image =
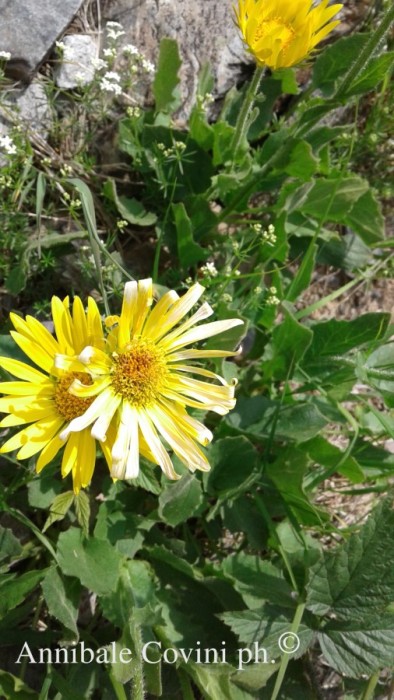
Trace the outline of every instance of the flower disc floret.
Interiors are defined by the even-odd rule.
[[[120,394],[122,398],[128,400],[133,406],[146,407],[157,401],[164,387],[167,370],[164,354],[149,341],[141,339],[134,339],[121,354],[113,354],[113,369],[112,384],[116,393]]]

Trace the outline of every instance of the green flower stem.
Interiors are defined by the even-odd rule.
[[[390,31],[391,26],[394,21],[394,3],[386,13],[378,27],[367,42],[364,48],[360,53],[358,57],[344,77],[337,90],[334,96],[333,100],[343,97],[351,86],[354,81],[363,70],[365,66],[377,49],[387,33]]]
[[[366,688],[362,696],[362,700],[373,700],[374,696],[374,692],[379,680],[380,672],[381,671],[377,671],[376,673],[371,676],[369,680]]]
[[[238,153],[241,143],[246,136],[249,125],[248,119],[251,111],[254,105],[255,100],[265,68],[257,65],[255,71],[255,72],[247,90],[239,113],[235,127],[235,132],[231,144],[231,148],[233,155],[233,166],[236,162]]]
[[[281,662],[272,695],[270,700],[277,700],[286,672],[288,664],[292,657],[293,654],[287,653],[282,656]],[[296,635],[300,626],[304,612],[305,608],[305,603],[303,602],[298,605],[291,625],[290,632]]]

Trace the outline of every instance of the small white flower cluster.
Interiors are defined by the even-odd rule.
[[[204,275],[203,276],[208,278],[211,277],[215,277],[218,275],[218,271],[216,268],[215,264],[212,262],[208,262],[200,268],[200,272]]]
[[[126,44],[122,49],[123,53],[126,55],[131,56],[135,56],[136,58],[140,57],[140,53],[138,49],[135,45],[131,44]]]
[[[103,54],[105,58],[109,59],[113,59],[116,58],[117,53],[116,48],[112,47],[113,48],[106,48],[103,50]]]
[[[107,21],[106,27],[107,35],[110,40],[115,41],[121,36],[125,34],[125,32],[121,24],[117,22],[113,21],[109,21],[108,23]]]
[[[11,53],[7,51],[2,51],[4,50],[0,51],[0,60],[9,61],[11,58]]]
[[[208,109],[206,108],[215,101],[213,94],[208,92],[203,95],[199,95],[197,99],[197,105],[200,109],[204,110]]]
[[[269,295],[266,300],[266,304],[269,306],[276,306],[280,304],[280,300],[277,295],[277,289],[275,286],[271,286],[268,291],[269,291]]]
[[[183,153],[186,148],[186,144],[182,141],[174,141],[173,147],[167,148],[164,143],[158,143],[157,148],[163,153],[164,157],[169,158],[173,156],[178,156]]]
[[[6,135],[2,136],[0,136],[0,149],[2,149],[6,154],[11,155],[15,155],[17,152],[17,148],[13,140],[10,136]]]
[[[13,185],[13,181],[11,177],[10,176],[0,175],[0,187],[5,188],[11,188]]]
[[[228,293],[224,293],[222,296],[222,301],[225,303],[231,303],[233,301],[233,297],[229,294]]]
[[[141,115],[141,110],[139,107],[135,106],[136,107],[128,107],[126,111],[127,116],[131,118],[139,118]]]
[[[73,169],[71,165],[66,163],[60,168],[60,175],[63,177],[67,177],[73,174]]]
[[[263,231],[262,224],[257,223],[252,226],[253,230],[257,233],[261,233],[263,241],[270,245],[275,245],[276,241],[277,241],[277,237],[275,233],[275,228],[271,223],[266,230]]]
[[[259,295],[261,294],[263,290],[262,287],[258,286],[256,286],[253,291],[255,293],[253,294]]]
[[[142,58],[141,63],[142,68],[149,74],[154,74],[155,72],[155,65],[150,61],[144,58]]]
[[[111,92],[119,96],[122,92],[122,88],[120,84],[120,75],[113,71],[109,71],[105,73],[100,82],[100,87],[103,91],[111,93]]]
[[[128,222],[126,220],[122,219],[118,220],[116,225],[118,229],[119,230],[121,231],[128,226]]]
[[[91,64],[96,71],[98,71],[107,68],[107,62],[100,58],[95,57],[91,59]]]

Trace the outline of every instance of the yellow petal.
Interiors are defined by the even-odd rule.
[[[48,376],[43,374],[34,368],[20,361],[4,357],[0,357],[0,364],[1,368],[9,372],[20,379],[35,383],[36,384],[48,382]]]

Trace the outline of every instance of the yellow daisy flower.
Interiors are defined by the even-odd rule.
[[[267,66],[273,70],[293,66],[299,63],[308,56],[318,43],[338,25],[340,20],[330,21],[332,17],[336,15],[343,5],[339,4],[328,6],[329,0],[324,0],[313,7],[313,0],[238,0],[238,9],[235,8],[236,20],[245,42],[259,65]]]
[[[66,444],[58,435],[73,419],[85,412],[92,402],[92,398],[79,398],[69,393],[69,387],[77,377],[82,385],[92,382],[82,363],[74,362],[72,370],[65,372],[54,367],[55,356],[60,353],[73,357],[92,343],[98,348],[104,348],[105,343],[99,310],[93,299],[89,298],[86,313],[79,298],[75,297],[70,313],[68,297],[62,302],[58,297],[52,297],[52,311],[56,340],[44,325],[29,315],[25,320],[15,314],[10,314],[15,330],[10,332],[14,340],[24,353],[40,370],[18,360],[0,356],[0,366],[21,381],[6,381],[0,383],[0,392],[7,395],[0,399],[0,412],[9,414],[0,423],[1,428],[29,424],[6,441],[0,449],[0,453],[7,453],[18,449],[17,459],[27,459],[40,452],[36,465],[37,472],[41,471],[56,455],[61,448],[65,447],[62,461],[61,472],[63,477],[72,472],[74,493],[89,484],[94,470],[96,454],[96,443],[88,430],[71,434]],[[103,448],[109,459],[108,444]]]
[[[193,343],[208,338],[243,323],[237,319],[219,321],[196,326],[214,312],[206,302],[185,321],[185,317],[205,290],[200,284],[195,284],[181,297],[174,291],[167,292],[151,310],[153,298],[152,279],[126,283],[120,316],[114,316],[106,319],[110,329],[106,351],[92,345],[82,350],[77,359],[90,373],[92,384],[86,385],[76,378],[70,388],[71,392],[81,399],[94,399],[83,416],[74,418],[60,434],[63,439],[92,425],[91,436],[104,443],[109,427],[116,431],[111,453],[112,461],[111,475],[116,478],[135,478],[139,472],[139,452],[160,466],[169,479],[179,479],[162,439],[190,470],[209,470],[209,464],[205,455],[196,443],[207,446],[213,435],[203,424],[187,413],[186,407],[211,410],[223,415],[235,406],[234,392],[235,382],[228,383],[218,375],[187,361],[229,356],[235,353],[217,350],[185,349]],[[72,360],[64,354],[56,358],[56,366],[65,372],[73,367]],[[218,382],[214,384],[189,376],[191,374]]]

